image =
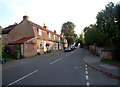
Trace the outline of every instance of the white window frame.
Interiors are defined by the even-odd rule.
[[[49,37],[50,39],[51,37],[50,34],[51,35],[49,31]]]
[[[54,41],[55,39],[55,34],[54,36]]]
[[[39,29],[39,35],[42,36],[42,31],[43,30]]]

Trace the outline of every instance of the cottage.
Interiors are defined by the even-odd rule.
[[[25,57],[27,57],[35,55],[38,53],[43,54],[50,51],[57,50],[61,50],[65,47],[63,46],[67,46],[67,41],[63,36],[56,34],[56,31],[52,32],[53,31],[48,30],[48,27],[44,25],[43,27],[39,25],[34,23],[35,22],[30,21],[28,16],[24,16],[22,21],[18,24],[16,25],[12,25],[8,27],[3,29],[4,33],[6,29],[7,35],[5,32],[4,36],[5,36],[3,39],[8,46],[9,46],[11,56],[12,55],[14,55],[15,51],[16,50],[20,50],[21,55]],[[4,39],[7,38],[6,40]]]

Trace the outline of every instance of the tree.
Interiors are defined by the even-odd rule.
[[[106,5],[105,10],[103,10],[97,14],[96,19],[97,17],[97,23],[96,21],[98,28],[97,26],[99,33],[100,31],[101,41],[105,44],[102,44],[106,46],[107,45],[113,45],[114,43],[114,46],[116,42],[116,38],[118,38],[120,34],[119,33],[118,24],[116,24],[116,19],[117,19],[115,15],[118,14],[116,12],[116,8],[114,4],[111,2],[110,3]]]
[[[65,35],[65,39],[66,38],[68,42],[68,46],[72,44],[76,41],[77,37],[77,33],[76,35],[74,30],[75,28],[75,27],[74,23],[68,21],[68,22],[63,24],[62,26],[61,33],[64,37]]]
[[[93,45],[95,42],[98,46],[99,45],[99,41],[100,37],[99,39],[99,34],[96,27],[96,24],[92,25],[92,23],[89,27],[85,27],[84,31],[85,35],[85,39],[86,45]]]

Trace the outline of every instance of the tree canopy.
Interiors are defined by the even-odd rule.
[[[109,3],[105,6],[105,9],[101,11],[97,14],[96,19],[97,19],[96,24],[88,26],[89,27],[85,27],[83,31],[84,31],[85,35],[85,41],[87,45],[91,45],[91,44],[95,43],[100,46],[110,46],[112,45],[119,46],[120,42],[120,23],[119,25],[120,21],[120,5],[116,5],[115,7],[114,3],[111,2]]]
[[[75,41],[77,37],[77,33],[76,35],[74,30],[75,28],[75,24],[69,21],[68,22],[63,24],[62,26],[61,33],[67,40],[68,41],[68,45],[73,44]]]

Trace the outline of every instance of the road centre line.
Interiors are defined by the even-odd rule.
[[[88,80],[88,75],[86,75],[86,80]]]
[[[89,82],[86,83],[87,87],[89,87],[90,83],[89,85]]]
[[[88,75],[87,64],[85,64],[85,68],[86,76],[85,74],[86,78],[86,83],[87,87],[89,87],[90,83],[88,81]],[[86,60],[85,59],[85,61],[86,61]]]
[[[64,58],[60,58],[56,60],[48,64],[52,64]]]
[[[39,70],[36,70],[28,74],[17,80],[7,85],[8,86],[12,85],[20,81],[33,74],[34,73],[35,73]]]
[[[88,73],[88,71],[86,71],[86,76]]]

